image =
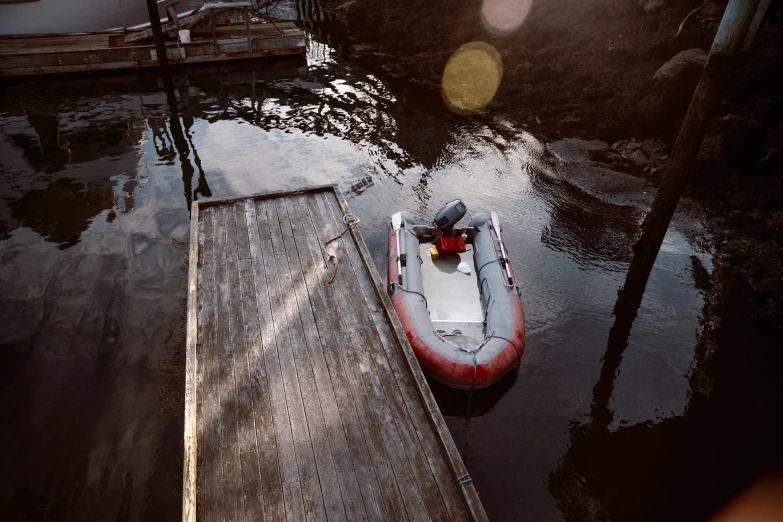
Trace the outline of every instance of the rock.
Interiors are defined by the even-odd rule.
[[[647,165],[650,163],[650,159],[640,150],[636,150],[630,157],[631,161],[638,165]]]
[[[629,142],[625,147],[626,150],[634,151],[639,149],[641,148],[641,144],[636,142]]]
[[[680,84],[687,80],[687,84],[692,84],[694,89],[703,68],[707,61],[708,53],[700,48],[693,48],[681,52],[676,55],[659,68],[653,76],[654,81]]]
[[[671,130],[679,127],[682,118],[687,110],[693,93],[707,59],[708,53],[698,48],[694,48],[678,53],[658,69],[652,79],[652,84],[638,105],[637,117],[640,130],[651,131]]]
[[[666,7],[666,2],[663,0],[638,0],[638,6],[647,14],[658,12],[662,10]]]

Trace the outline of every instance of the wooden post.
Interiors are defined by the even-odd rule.
[[[763,21],[765,15],[770,3],[770,0],[760,0],[758,6],[747,33],[741,51],[746,52],[750,50],[755,40],[756,35]]]
[[[170,72],[160,20],[160,15],[158,9],[156,0],[146,0],[147,7],[157,55],[160,71],[164,78],[165,83],[167,76],[170,80]]]
[[[760,0],[730,0],[716,35],[706,64],[701,76],[671,155],[670,161],[649,212],[643,223],[640,237],[634,246],[634,254],[626,279],[626,285],[632,286],[641,284],[644,288],[679,200],[686,187],[688,174],[703,139],[711,110],[717,102],[725,84],[726,77],[743,41]]]
[[[248,52],[252,53],[253,49],[252,37],[251,33],[250,22],[250,16],[249,12],[247,8],[243,8],[243,14],[245,22],[246,28],[246,32],[248,47]]]

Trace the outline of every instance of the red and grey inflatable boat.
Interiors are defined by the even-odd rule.
[[[388,244],[388,289],[392,302],[423,371],[433,378],[451,387],[468,390],[486,388],[510,371],[518,368],[525,346],[524,316],[520,295],[502,238],[497,214],[475,214],[466,228],[455,228],[456,223],[468,212],[461,200],[453,200],[437,213],[432,224],[421,224],[407,211],[392,215]]]

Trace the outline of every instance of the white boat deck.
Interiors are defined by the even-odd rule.
[[[431,319],[435,328],[450,334],[457,330],[479,343],[484,337],[483,329],[484,313],[480,290],[476,277],[476,268],[471,244],[465,253],[442,253],[433,259],[428,251],[432,244],[423,242],[420,246],[420,256],[422,260],[422,273],[424,290]],[[471,269],[471,274],[464,274],[456,269],[460,262],[466,263]]]

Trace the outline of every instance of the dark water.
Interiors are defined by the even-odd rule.
[[[527,314],[527,348],[520,372],[473,396],[432,386],[492,520],[623,520],[702,519],[752,479],[781,462],[781,367],[777,333],[756,323],[749,314],[755,298],[748,285],[726,276],[719,285],[711,281],[731,270],[715,265],[704,234],[696,239],[674,227],[668,234],[629,336],[610,340],[618,287],[622,284],[642,212],[633,207],[610,204],[564,182],[537,137],[502,120],[457,118],[443,109],[439,97],[396,87],[339,58],[339,39],[316,30],[305,62],[277,62],[251,68],[200,72],[175,78],[180,115],[173,118],[157,78],[109,77],[86,81],[34,82],[10,86],[0,102],[0,412],[0,512],[5,520],[174,520],[180,517],[182,446],[184,315],[190,201],[337,181],[345,193],[381,273],[385,264],[386,218],[402,208],[429,217],[447,200],[461,196],[472,211],[491,209],[499,212]]]

